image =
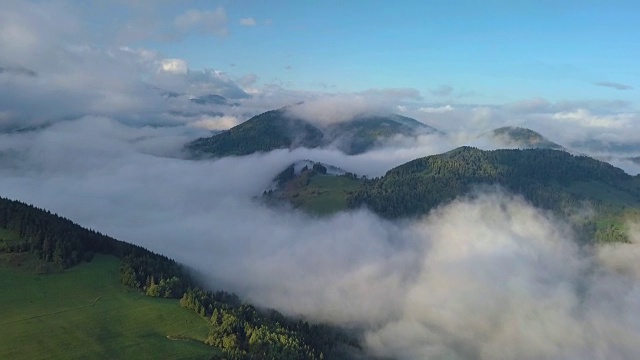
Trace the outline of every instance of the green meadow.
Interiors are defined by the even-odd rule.
[[[207,321],[190,310],[181,307],[176,299],[163,299],[144,296],[138,291],[124,287],[118,281],[119,260],[112,256],[98,255],[89,263],[83,263],[64,271],[41,275],[36,272],[38,261],[26,253],[14,254],[0,254],[0,344],[0,359],[92,359],[96,358],[115,359],[207,359],[219,353],[215,349],[203,343],[208,334]]]

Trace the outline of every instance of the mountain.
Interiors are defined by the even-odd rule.
[[[268,204],[275,205],[285,202],[293,206],[314,214],[330,214],[347,207],[347,197],[362,183],[355,174],[349,173],[337,167],[322,163],[303,159],[292,164],[275,177],[270,188],[263,193],[263,198]]]
[[[636,157],[633,157],[629,158],[629,160],[639,165],[640,165],[640,156]]]
[[[351,206],[365,205],[387,217],[408,216],[425,213],[437,205],[469,192],[473,186],[480,184],[497,184],[524,196],[536,206],[554,210],[562,210],[565,206],[576,204],[587,199],[604,206],[632,207],[640,205],[640,177],[634,177],[607,163],[585,156],[575,156],[563,151],[544,149],[504,150],[485,151],[469,147],[462,147],[443,154],[417,159],[388,171],[383,177],[366,182],[349,201]]]
[[[549,140],[540,134],[527,128],[507,126],[495,129],[479,137],[486,138],[494,142],[498,145],[510,148],[536,148],[562,150],[563,147]]]
[[[299,147],[313,148],[333,146],[350,155],[362,153],[375,147],[382,141],[397,135],[412,136],[423,134],[439,133],[437,130],[413,119],[394,114],[386,115],[365,115],[359,116],[352,120],[324,126],[320,126],[293,116],[287,113],[287,107],[259,114],[221,134],[210,137],[198,139],[186,145],[186,150],[194,157],[214,157],[234,155],[245,155],[257,152],[266,152],[277,149],[291,149]]]
[[[192,102],[199,105],[237,105],[235,104],[229,103],[229,101],[225,98],[219,95],[213,94],[208,94],[210,95],[206,95],[194,98],[191,99]]]
[[[535,206],[552,211],[561,216],[568,216],[588,207],[593,210],[594,217],[579,220],[579,230],[601,241],[626,239],[622,229],[625,217],[640,215],[640,176],[632,176],[609,164],[586,156],[575,156],[563,151],[547,149],[520,149],[485,151],[470,147],[462,147],[446,153],[417,159],[390,170],[382,177],[368,180],[351,176],[321,176],[311,173],[291,176],[280,185],[280,192],[275,191],[275,197],[291,202],[296,207],[314,210],[319,197],[327,201],[334,199],[335,203],[322,205],[326,209],[337,211],[352,208],[366,207],[385,218],[417,217],[426,214],[436,207],[468,194],[482,187],[498,185],[513,193],[521,195]],[[312,191],[320,179],[322,188],[320,193]],[[345,178],[351,179],[345,189]]]

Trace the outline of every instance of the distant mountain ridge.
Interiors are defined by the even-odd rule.
[[[487,138],[497,143],[497,145],[504,146],[511,148],[535,148],[560,150],[565,149],[560,145],[551,141],[537,132],[527,128],[510,126],[505,126],[493,130],[480,136],[482,138]]]
[[[346,153],[352,155],[362,153],[377,146],[381,141],[397,135],[410,136],[439,133],[439,131],[414,119],[395,114],[385,115],[362,115],[348,121],[321,126],[291,115],[287,111],[287,107],[260,114],[218,135],[198,139],[187,144],[185,148],[190,155],[197,158],[236,155],[246,155],[256,152],[266,152],[278,149],[291,149],[299,147],[314,148],[333,146]]]
[[[210,94],[190,99],[193,103],[200,105],[215,105],[236,106],[240,105],[237,103],[232,103],[226,98],[216,94]]]

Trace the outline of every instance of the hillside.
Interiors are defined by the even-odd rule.
[[[431,209],[471,192],[481,186],[499,185],[512,192],[523,196],[535,206],[553,211],[560,215],[572,214],[587,204],[595,211],[595,218],[584,219],[580,229],[602,241],[624,240],[624,236],[615,235],[623,232],[621,219],[628,216],[636,216],[640,205],[640,176],[631,176],[607,163],[584,156],[575,156],[563,151],[544,149],[505,150],[485,151],[469,147],[462,147],[443,154],[416,159],[390,170],[380,178],[366,180],[351,176],[349,186],[345,188],[343,176],[320,176],[312,171],[290,177],[272,197],[290,202],[297,208],[314,210],[314,201],[336,199],[334,203],[325,203],[323,208],[336,211],[352,208],[366,207],[386,218],[415,217],[428,213]],[[313,182],[321,179],[322,189]]]
[[[263,200],[272,205],[277,205],[284,202],[313,214],[321,215],[334,213],[347,207],[347,199],[351,192],[357,189],[362,181],[355,175],[329,165],[306,160],[308,161],[300,161],[290,165],[275,178],[272,187],[263,193]]]
[[[357,341],[336,328],[286,317],[274,310],[257,308],[241,301],[236,295],[221,291],[206,291],[176,262],[166,257],[84,228],[54,214],[16,201],[0,198],[0,286],[0,306],[3,310],[3,323],[16,331],[0,336],[0,354],[9,354],[9,358],[94,358],[106,356],[110,358],[146,358],[151,354],[171,358],[200,358],[204,355],[217,359],[240,360],[263,358],[300,359],[349,358],[343,351],[359,351]],[[33,342],[36,334],[47,336],[52,340]],[[56,331],[55,336],[47,335],[47,331]]]
[[[584,156],[575,156],[563,151],[540,149],[484,151],[468,147],[462,147],[443,154],[417,159],[388,171],[383,177],[366,182],[350,199],[350,206],[366,205],[377,212],[388,217],[408,216],[425,213],[435,206],[467,192],[476,184],[499,184],[510,190],[523,195],[536,206],[549,209],[559,210],[585,199],[592,200],[605,206],[618,207],[632,207],[640,205],[640,180],[609,164]]]
[[[232,103],[227,99],[219,95],[215,94],[210,94],[192,98],[191,97],[190,101],[196,104],[201,105],[216,105],[235,106],[239,106],[239,103],[236,102]]]
[[[198,139],[187,144],[185,148],[190,155],[197,158],[236,155],[245,155],[257,152],[266,152],[277,149],[291,149],[299,147],[313,148],[333,146],[350,155],[362,153],[375,147],[382,141],[397,135],[412,136],[423,134],[437,133],[437,130],[413,119],[394,114],[388,115],[370,115],[357,117],[349,121],[322,126],[294,117],[287,113],[287,109],[283,108],[266,112],[256,116],[220,134],[205,138]]]
[[[534,148],[549,149],[562,150],[563,147],[549,140],[537,132],[526,128],[508,126],[495,129],[479,137],[488,139],[497,145],[502,147],[513,148]]]
[[[149,297],[126,287],[117,280],[120,262],[116,257],[100,255],[67,271],[47,274],[37,274],[36,269],[39,263],[31,254],[0,254],[0,303],[3,309],[3,317],[0,321],[0,359],[22,359],[119,358],[139,359],[143,358],[206,359],[221,353],[218,349],[208,346],[204,343],[208,335],[208,322],[194,312],[181,307],[176,300]],[[179,341],[171,339],[192,339]]]

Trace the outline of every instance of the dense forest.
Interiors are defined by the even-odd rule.
[[[350,193],[347,201],[350,208],[365,206],[387,218],[408,217],[425,214],[435,207],[468,193],[482,185],[499,185],[514,193],[522,195],[535,206],[562,214],[566,214],[588,203],[598,216],[620,216],[625,212],[640,207],[640,176],[632,177],[622,170],[607,163],[584,156],[575,156],[563,151],[540,149],[483,151],[475,148],[462,147],[443,154],[416,159],[389,171],[382,177],[364,181],[358,189]],[[590,220],[580,224],[579,230],[600,241],[627,241],[619,225],[610,224],[598,229],[594,221]]]
[[[561,216],[570,216],[581,238],[594,239],[601,242],[616,241],[628,241],[623,224],[629,216],[638,217],[640,206],[640,176],[630,176],[622,170],[607,163],[585,156],[575,156],[563,151],[547,149],[503,150],[485,151],[470,147],[462,147],[443,154],[416,159],[388,171],[384,176],[372,179],[360,178],[352,174],[338,175],[324,175],[315,169],[295,175],[293,167],[288,167],[274,179],[275,188],[264,193],[263,198],[269,205],[275,201],[285,201],[298,208],[315,213],[324,214],[352,208],[366,207],[386,218],[414,217],[426,214],[434,208],[461,196],[469,195],[485,187],[499,186],[513,193],[521,195],[535,206],[552,211]],[[578,218],[572,215],[579,209],[593,209],[593,216]]]
[[[227,131],[205,138],[198,139],[187,144],[185,148],[191,157],[200,158],[214,156],[246,155],[256,152],[266,152],[277,149],[289,149],[298,147],[315,148],[333,144],[340,150],[348,154],[358,154],[366,151],[376,146],[381,139],[386,139],[396,135],[414,136],[421,134],[438,132],[437,130],[413,119],[394,114],[383,116],[363,116],[352,121],[338,123],[320,127],[286,113],[288,108],[276,109],[253,117],[245,122],[234,127]]]
[[[290,118],[284,115],[284,110],[272,110],[254,117],[241,124],[234,127],[229,130],[210,137],[198,139],[186,145],[186,149],[193,157],[245,155],[257,152],[265,152],[277,149],[286,149],[301,146],[311,148],[319,147],[322,143],[323,133],[315,127],[303,121]]]
[[[259,309],[251,305],[242,303],[236,295],[222,291],[205,291],[179,264],[165,256],[154,253],[139,246],[133,245],[81,227],[68,220],[51,213],[17,201],[0,198],[0,228],[10,231],[18,235],[13,241],[1,241],[0,252],[29,252],[42,260],[43,265],[38,268],[39,272],[59,271],[84,261],[91,261],[95,253],[111,255],[121,258],[120,280],[124,285],[138,289],[149,296],[180,299],[181,305],[210,320],[210,335],[207,343],[223,350],[225,359],[308,359],[341,358],[343,348],[357,348],[359,343],[338,330],[327,326],[313,325],[303,320],[288,318],[273,310]]]
[[[544,148],[549,149],[562,150],[563,147],[551,141],[543,136],[539,133],[526,128],[508,126],[495,129],[488,134],[484,135],[491,137],[506,146],[525,148]]]

